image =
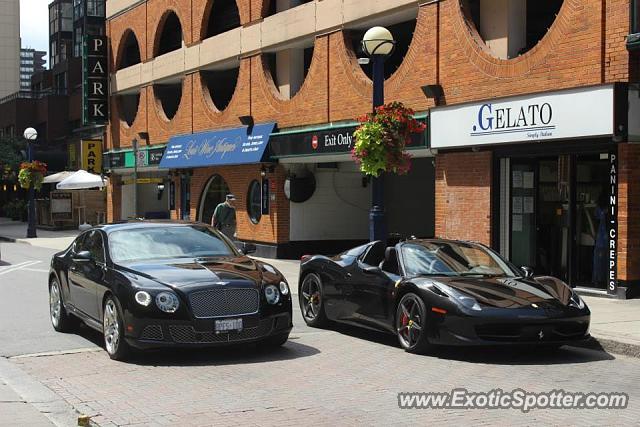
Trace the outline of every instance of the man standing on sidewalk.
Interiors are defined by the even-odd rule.
[[[236,210],[234,205],[235,197],[233,194],[227,194],[225,202],[219,204],[215,209],[212,219],[211,225],[220,231],[233,241],[235,239],[236,231]]]

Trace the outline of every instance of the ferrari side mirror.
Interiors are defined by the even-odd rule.
[[[243,243],[241,249],[240,249],[243,254],[246,255],[251,254],[256,252],[257,248],[255,244],[251,243]]]
[[[532,268],[527,266],[522,266],[521,269],[523,272],[523,277],[528,279],[533,278],[534,274],[534,272]]]
[[[377,266],[368,266],[363,269],[363,272],[367,274],[376,275],[381,273],[383,271]]]

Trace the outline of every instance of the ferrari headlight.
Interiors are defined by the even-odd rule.
[[[570,298],[569,305],[575,307],[579,309],[583,309],[585,306],[585,304],[581,297],[576,293],[572,291],[572,294]]]
[[[274,285],[267,285],[264,290],[266,299],[269,304],[274,305],[278,303],[280,299],[280,294],[277,287]]]
[[[135,301],[139,304],[146,307],[150,304],[152,300],[151,296],[148,292],[144,291],[137,291],[135,295]]]
[[[282,281],[281,281],[279,285],[279,288],[282,295],[288,295],[289,293],[289,288],[286,282]]]
[[[455,301],[459,304],[465,307],[476,311],[480,311],[482,309],[476,299],[451,287],[438,284],[434,284],[435,288],[442,292]]]
[[[157,295],[155,300],[158,307],[161,311],[168,313],[172,313],[176,312],[179,306],[179,301],[178,297],[174,294],[169,292],[162,292]]]

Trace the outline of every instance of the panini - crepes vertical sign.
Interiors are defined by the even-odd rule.
[[[102,142],[99,140],[82,140],[82,146],[81,151],[82,161],[81,168],[93,174],[102,174]]]
[[[607,254],[608,264],[607,290],[609,294],[616,294],[618,285],[617,280],[617,269],[618,261],[617,257],[618,235],[617,219],[618,211],[618,171],[617,150],[609,154],[609,186],[608,190],[609,202],[608,223],[607,229],[608,245],[608,250]]]
[[[108,74],[107,51],[107,40],[105,36],[97,35],[85,35],[83,38],[83,124],[105,124],[108,119]]]

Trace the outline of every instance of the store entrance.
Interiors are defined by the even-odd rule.
[[[501,200],[502,212],[501,231],[507,239],[502,239],[501,250],[514,264],[533,267],[535,274],[555,276],[574,286],[587,286],[605,289],[607,269],[606,247],[607,243],[606,231],[608,199],[609,153],[604,153],[563,155],[532,158],[518,158],[502,159],[501,164],[503,181],[508,175],[509,183],[502,182]],[[506,175],[505,167],[511,172]]]

